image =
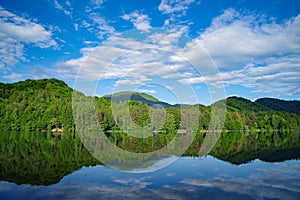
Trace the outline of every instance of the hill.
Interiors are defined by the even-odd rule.
[[[134,92],[128,91],[122,91],[124,92],[120,92],[104,96],[102,97],[117,103],[118,103],[130,100],[138,101],[153,107],[171,107],[171,105],[165,102],[160,101],[154,97],[150,95],[143,93]]]
[[[234,97],[228,97],[226,100],[226,106],[227,110],[232,111],[243,111],[243,110],[259,112],[257,111],[270,111],[271,109],[263,105],[258,104],[247,99],[240,97],[232,96]]]
[[[277,99],[271,98],[260,98],[255,101],[256,104],[266,107],[270,109],[278,111],[293,112],[299,114],[300,114],[300,101],[295,100],[289,101]]]
[[[28,80],[10,84],[0,84],[0,130],[12,130],[16,131],[23,130],[29,130],[27,131],[35,130],[39,131],[44,130],[49,130],[56,128],[72,129],[74,126],[72,111],[72,95],[73,89],[71,88],[64,82],[56,79],[42,79],[40,80]]]
[[[6,84],[0,83],[0,130],[5,131],[48,131],[54,128],[61,128],[65,130],[74,130],[75,126],[73,118],[72,97],[73,89],[62,81],[55,79],[43,79],[39,80],[28,80],[10,84]],[[254,102],[240,97],[230,97],[215,103],[216,104],[226,102],[227,106],[226,118],[223,129],[228,130],[290,130],[299,128],[300,124],[299,109],[299,101],[284,101],[276,99],[271,99],[263,98]],[[166,113],[168,117],[167,124],[162,124],[163,130],[167,130],[179,128],[189,127],[188,122],[182,123],[182,120],[192,119],[191,113],[183,117],[180,108],[190,106],[177,104],[173,105],[160,101],[152,96],[143,93],[131,92],[120,92],[112,95],[107,95],[101,98],[95,97],[87,97],[82,94],[82,98],[94,98],[95,102],[96,114],[97,119],[103,130],[119,129],[121,127],[115,122],[128,120],[121,115],[117,121],[112,114],[111,103],[118,103],[130,100],[130,114],[133,121],[140,126],[150,126],[151,119],[149,113],[149,106],[155,108],[159,107],[166,108]],[[194,118],[200,120],[198,130],[208,130],[210,119],[211,106],[204,106],[197,104],[201,114],[200,119]],[[79,105],[74,109],[80,111],[84,109]],[[164,111],[156,110],[162,115],[158,117],[164,116]],[[127,110],[119,110],[123,112]]]
[[[47,93],[52,93],[61,96],[67,97],[71,97],[72,93],[73,90],[64,82],[63,81],[52,78],[53,79],[47,79],[33,80],[27,79],[29,80],[17,82],[12,84],[8,84],[0,83],[0,98],[8,98],[11,94],[16,93],[24,92],[37,91],[41,91],[43,90],[49,92]]]
[[[281,112],[282,110],[279,111],[267,106],[249,100],[241,97],[237,97],[233,96],[223,100],[220,100],[212,105],[226,104],[226,117],[223,129],[228,130],[287,130],[298,129],[300,126],[300,119],[296,112]]]

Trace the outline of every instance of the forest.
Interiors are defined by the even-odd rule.
[[[299,107],[300,101],[287,101],[276,99],[267,98],[259,99],[254,102],[240,97],[230,97],[215,103],[209,106],[205,106],[200,104],[194,105],[171,105],[146,94],[133,92],[125,92],[114,95],[115,99],[110,95],[102,97],[92,97],[83,95],[80,91],[75,91],[62,81],[55,79],[43,79],[39,80],[28,80],[10,84],[0,83],[0,131],[50,131],[55,128],[60,128],[66,131],[75,130],[76,126],[74,122],[74,113],[83,108],[76,104],[72,103],[74,93],[82,99],[90,100],[94,102],[95,108],[95,118],[103,131],[119,130],[136,131],[140,131],[135,127],[146,127],[146,130],[169,134],[174,134],[179,130],[205,132],[210,127],[211,119],[212,107],[217,104],[226,103],[226,114],[223,131],[277,130],[299,130],[300,124]],[[151,113],[156,113],[155,117],[162,118],[154,121],[160,122],[153,127]],[[129,107],[129,119],[124,117],[125,110],[121,109],[125,107]],[[112,108],[119,110],[117,116],[113,115]],[[128,127],[122,126],[129,123],[134,125]],[[193,112],[196,108],[199,112],[199,115]]]

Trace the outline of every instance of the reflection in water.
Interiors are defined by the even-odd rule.
[[[100,162],[90,156],[89,152],[85,149],[80,140],[76,135],[69,133],[64,135],[60,138],[54,137],[50,133],[22,132],[10,132],[8,133],[0,133],[0,169],[1,167],[0,175],[0,179],[20,184],[45,185],[50,185],[59,182],[61,178],[84,166],[100,164]]]
[[[0,198],[13,199],[26,198],[37,199],[41,198],[52,199],[62,198],[79,199],[87,199],[93,197],[130,199],[135,198],[186,199],[197,199],[204,194],[208,199],[229,197],[231,199],[267,199],[271,198],[288,199],[296,199],[300,194],[300,145],[299,134],[294,132],[248,133],[223,133],[215,147],[207,157],[198,157],[204,135],[198,135],[184,156],[168,167],[153,173],[139,174],[132,174],[114,170],[101,165],[101,163],[92,157],[84,147],[76,134],[66,133],[59,138],[53,136],[49,133],[10,133],[0,133],[0,181]],[[131,138],[115,133],[109,133],[109,139],[121,148],[136,151],[151,151],[157,144],[147,146],[141,141],[149,142],[144,139]],[[51,187],[20,185],[15,184],[46,185],[51,185]],[[157,143],[163,145],[166,139],[161,136],[156,136],[162,138]],[[145,162],[145,167],[149,167],[156,163]]]
[[[222,134],[218,142],[215,147],[209,154],[220,159],[237,165],[245,163],[257,159],[268,162],[281,162],[287,160],[296,159],[300,159],[300,134],[297,132],[259,132],[261,133],[253,132],[246,133],[230,133]]]

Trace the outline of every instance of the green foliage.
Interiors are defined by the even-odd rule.
[[[131,100],[132,101],[138,101],[148,105],[148,106],[161,107],[171,107],[171,105],[167,103],[159,101],[155,98],[154,97],[144,93],[140,93],[134,92],[126,91],[124,92],[119,92],[112,95],[107,95],[103,97],[110,100],[111,100],[115,103],[118,103],[127,101]]]
[[[205,131],[209,129],[210,125],[219,129],[220,125],[217,120],[211,121],[212,106],[208,106],[196,105],[192,106],[186,105],[170,105],[146,94],[133,92],[121,92],[114,95],[109,95],[101,98],[93,97],[87,97],[77,91],[79,97],[78,101],[91,101],[96,109],[93,114],[102,130],[106,131],[111,130],[136,131],[144,130],[157,132],[158,131],[171,131],[183,129],[187,132]],[[54,79],[44,79],[40,80],[28,80],[11,84],[0,84],[0,130],[11,131],[33,131],[50,130],[54,128],[62,128],[65,130],[73,130],[75,127],[73,117],[73,110],[77,113],[84,112],[89,112],[78,104],[72,104],[72,96],[73,90],[62,81]],[[300,123],[300,118],[298,112],[297,101],[284,101],[271,99],[263,99],[256,102],[252,102],[246,99],[238,97],[231,97],[215,103],[216,106],[220,105],[226,101],[227,107],[226,117],[223,130],[237,130],[241,131],[256,130],[294,130],[299,129]],[[93,126],[88,129],[95,129],[96,123],[91,124],[92,119],[83,126]],[[283,110],[287,111],[288,106],[291,111],[295,108],[294,112],[282,112],[276,110]],[[85,113],[82,119],[89,117],[92,113]],[[200,113],[200,117],[195,111],[192,107],[198,109]],[[271,103],[261,103],[264,102],[275,102],[272,108]],[[151,112],[157,115],[152,119]],[[113,106],[118,112],[112,111]],[[151,124],[151,119],[155,121]],[[273,108],[275,104],[277,109]]]
[[[132,100],[140,101],[147,100],[145,101],[159,102],[157,101],[159,100],[154,97],[144,93],[140,93],[128,91],[125,91],[121,92],[115,93],[112,95],[107,95],[103,98],[112,99],[112,96],[116,102]]]
[[[300,114],[300,101],[292,100],[294,101],[288,101],[271,98],[262,98],[255,101],[255,103],[256,103],[263,106],[267,107],[273,110],[280,111],[291,112],[295,113]]]
[[[269,162],[278,162],[287,160],[292,159],[300,159],[300,134],[297,132],[276,132],[254,132],[244,133],[238,132],[226,133],[222,133],[217,143],[211,153],[209,154],[222,160],[228,161],[234,164],[240,164],[249,162],[255,159],[258,159]]]
[[[74,133],[69,133],[65,132],[61,137],[54,137],[51,133],[23,132],[2,132],[0,135],[0,179],[18,184],[49,185],[59,182],[64,176],[73,172],[74,171],[79,169],[83,166],[89,166],[98,164],[102,164],[91,156],[89,152],[84,147],[79,137]]]
[[[53,128],[64,128],[65,130],[72,129],[74,126],[72,115],[72,108],[71,104],[72,100],[72,89],[67,86],[64,82],[54,79],[44,79],[40,80],[28,80],[12,84],[0,84],[0,104],[1,108],[0,113],[1,120],[0,121],[0,130],[27,131],[32,131],[49,130]]]
[[[245,99],[241,97],[237,97],[233,96],[235,97],[230,97],[226,99],[226,107],[228,111],[233,111],[231,112],[238,111],[242,111],[244,110],[257,112],[260,111],[270,111],[270,109],[261,105],[254,103],[249,100]]]

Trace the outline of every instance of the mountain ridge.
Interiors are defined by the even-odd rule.
[[[243,97],[232,96],[206,106],[198,103],[194,105],[209,107],[217,103],[226,101],[227,108],[233,111],[236,110],[251,109],[255,111],[261,110],[268,111],[272,110],[277,111],[291,112],[295,113],[300,114],[300,100],[284,100],[275,98],[265,97],[259,98],[254,101],[249,100]],[[50,92],[54,92],[59,95],[66,96],[70,97],[70,93],[75,90],[70,87],[63,81],[55,78],[49,79],[39,79],[35,80],[29,79],[13,83],[4,83],[0,82],[0,95],[4,95],[4,90],[8,90],[25,91],[29,89],[32,90],[49,90]],[[155,97],[149,94],[131,91],[123,91],[115,93],[106,95],[97,98],[104,98],[112,101],[116,103],[123,101],[130,100],[139,101],[153,107],[174,107],[189,106],[189,104],[170,104],[167,102],[161,101]]]
[[[72,102],[72,98],[73,92],[79,93],[81,98],[93,99],[95,103],[96,116],[99,123],[105,132],[113,129],[120,128],[111,110],[112,100],[118,102],[131,99],[132,100],[129,104],[131,117],[135,123],[141,126],[149,125],[151,121],[149,113],[149,106],[156,108],[165,108],[168,118],[168,124],[163,125],[163,130],[174,132],[176,128],[189,128],[188,122],[180,124],[182,120],[199,120],[199,130],[206,130],[210,127],[212,106],[220,104],[222,106],[227,104],[226,118],[223,126],[218,127],[227,130],[298,130],[300,123],[299,110],[291,110],[292,105],[300,103],[296,100],[288,103],[275,99],[268,99],[268,105],[265,106],[241,97],[230,97],[219,101],[209,106],[203,106],[199,104],[193,105],[183,105],[177,104],[173,105],[160,101],[156,98],[150,95],[133,92],[123,92],[114,95],[103,97],[97,97],[87,96],[71,88],[62,81],[54,79],[42,79],[40,80],[28,80],[11,84],[0,84],[0,130],[10,131],[19,131],[23,130],[30,131],[48,131],[60,129],[67,130],[75,130],[76,128],[74,121],[74,110],[84,111],[80,104]],[[199,119],[190,112],[189,117],[183,117],[180,108],[194,106],[198,107],[201,113]],[[272,104],[272,102],[281,102],[280,107]],[[127,112],[120,106],[120,113]],[[162,114],[159,117],[163,116],[162,110],[156,110]],[[120,119],[124,120],[121,113]]]
[[[273,110],[279,111],[292,112],[299,114],[300,114],[300,101],[296,100],[288,100],[290,101],[273,98],[263,97],[265,98],[260,98],[256,100],[255,99],[255,104],[256,103],[263,106],[267,107]]]

